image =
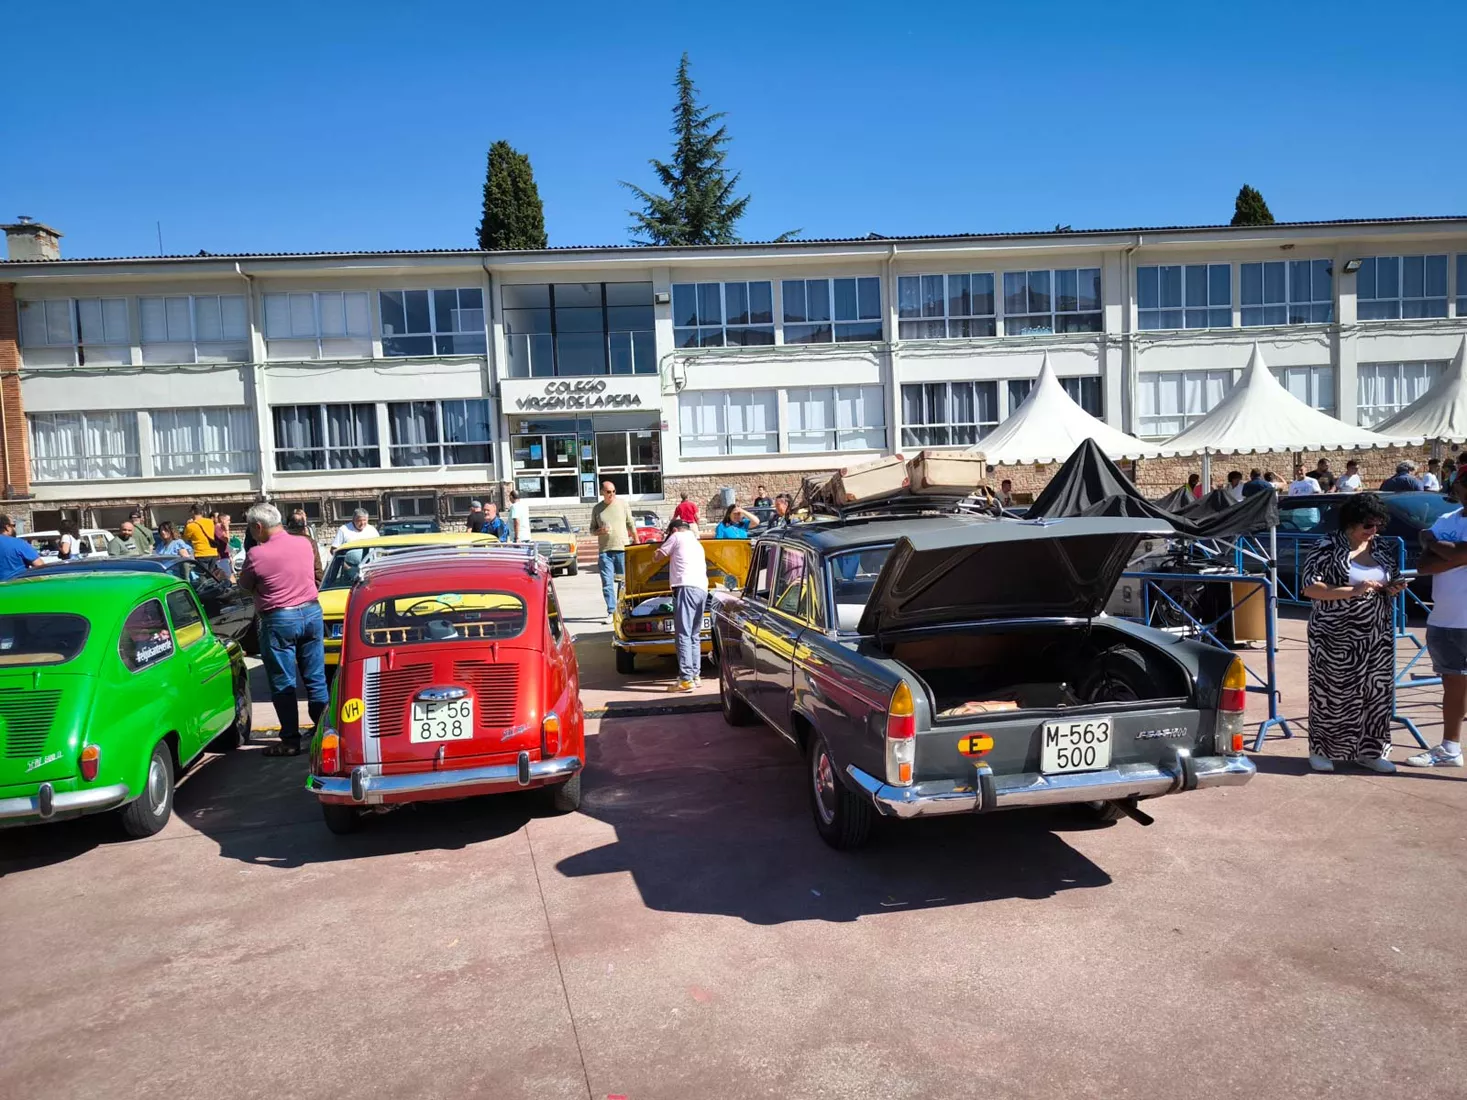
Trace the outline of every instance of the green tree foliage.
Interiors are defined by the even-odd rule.
[[[543,207],[528,156],[518,152],[505,141],[499,140],[490,147],[483,196],[482,219],[477,232],[479,247],[486,250],[543,249],[547,244]]]
[[[1237,226],[1273,225],[1275,221],[1261,193],[1251,186],[1244,184],[1236,197],[1234,214],[1230,225]]]
[[[629,229],[636,243],[664,245],[724,244],[738,242],[736,226],[748,206],[750,196],[734,197],[740,174],[730,174],[725,166],[727,130],[720,122],[725,113],[711,111],[699,104],[695,87],[689,75],[688,54],[682,54],[675,83],[677,98],[673,111],[675,145],[670,163],[654,159],[649,161],[665,194],[655,194],[631,183],[622,182],[643,203],[642,211],[629,211],[635,221]]]

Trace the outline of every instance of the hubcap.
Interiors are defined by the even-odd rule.
[[[834,817],[835,787],[835,774],[826,750],[822,748],[817,750],[813,775],[814,790],[816,797],[816,805],[822,819],[826,824],[830,824]]]
[[[156,815],[160,815],[165,807],[167,799],[167,781],[166,772],[161,761],[156,757],[151,759],[147,783],[148,798],[151,811]]]

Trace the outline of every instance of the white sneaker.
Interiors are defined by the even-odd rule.
[[[1372,758],[1356,757],[1353,762],[1358,766],[1377,773],[1388,774],[1396,772],[1396,765],[1385,757]]]
[[[1325,773],[1329,773],[1334,771],[1334,763],[1329,759],[1319,755],[1310,753],[1309,758],[1310,767],[1315,771]]]
[[[1454,755],[1446,750],[1444,745],[1439,744],[1431,749],[1408,758],[1405,762],[1408,766],[1419,767],[1455,767],[1459,768],[1464,766],[1463,755],[1460,751]]]

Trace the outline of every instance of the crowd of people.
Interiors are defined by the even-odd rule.
[[[1366,488],[1357,460],[1347,460],[1343,474],[1335,474],[1328,458],[1320,458],[1312,470],[1301,464],[1295,465],[1293,481],[1286,482],[1271,470],[1251,469],[1247,477],[1239,470],[1229,471],[1224,488],[1236,501],[1263,492],[1284,493],[1291,496],[1363,492]],[[1381,491],[1446,491],[1461,475],[1462,464],[1467,463],[1467,450],[1445,461],[1430,457],[1423,468],[1412,460],[1398,462],[1394,475],[1384,480],[1379,487]],[[1187,489],[1198,500],[1207,492],[1198,473],[1188,476]]]

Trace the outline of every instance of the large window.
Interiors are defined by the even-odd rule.
[[[1456,282],[1457,304],[1456,313],[1459,318],[1467,317],[1467,253],[1456,256]]]
[[[1060,378],[1061,386],[1069,396],[1089,414],[1098,418],[1103,417],[1103,402],[1101,378],[1094,376]],[[1010,416],[1028,396],[1036,379],[1008,379],[1008,411]]]
[[[151,412],[153,463],[153,471],[156,476],[195,476],[252,473],[256,468],[256,434],[253,412],[246,408],[211,407],[162,410]]]
[[[798,387],[788,389],[786,397],[788,450],[793,451],[827,451],[884,448],[886,443],[883,386]]]
[[[994,381],[961,381],[901,385],[903,427],[902,446],[972,445],[998,425],[998,383]]]
[[[1336,410],[1334,367],[1326,365],[1276,368],[1272,369],[1280,384],[1292,395],[1315,409],[1334,415]]]
[[[1233,383],[1235,372],[1231,370],[1207,371],[1142,372],[1138,377],[1138,435],[1154,438],[1165,438],[1176,435],[1201,418],[1219,404]]]
[[[277,406],[272,409],[273,419],[276,469],[282,471],[370,468],[381,466],[375,405],[369,403],[347,404]]]
[[[992,273],[904,276],[898,278],[898,295],[899,335],[901,339],[929,339],[995,336],[996,332],[994,279]]]
[[[24,348],[39,352],[45,349],[59,353],[56,358],[44,357],[46,364],[93,365],[124,365],[131,362],[131,341],[126,298],[67,298],[38,301],[20,301],[19,306],[21,343]],[[42,360],[43,356],[27,356],[28,359]]]
[[[875,277],[787,280],[782,282],[782,301],[784,324],[784,343],[791,344],[880,341],[882,333],[880,279]]]
[[[1357,275],[1357,317],[1361,320],[1447,317],[1448,278],[1447,255],[1427,255],[1375,257],[1363,259]]]
[[[1388,419],[1424,395],[1435,381],[1446,371],[1448,364],[1444,361],[1405,362],[1362,364],[1358,366],[1357,412],[1359,425],[1372,427]]]
[[[491,464],[492,458],[489,401],[479,399],[388,403],[390,464],[394,466],[431,466],[477,464]]]
[[[196,296],[180,295],[163,297],[144,297],[139,299],[142,359],[146,363],[173,363],[247,361],[249,357],[249,328],[244,297],[240,295],[218,295]]]
[[[39,413],[29,415],[32,477],[35,481],[69,481],[140,477],[141,473],[136,412],[130,411]]]
[[[534,377],[645,374],[657,373],[651,282],[506,285],[502,289],[510,377]]]
[[[371,355],[371,328],[368,293],[364,292],[327,291],[299,293],[267,293],[263,297],[264,333],[267,343],[267,357],[274,359],[311,358],[362,358]]]
[[[774,341],[772,283],[767,281],[721,283],[673,284],[672,299],[675,345],[680,348],[703,347],[772,345]]]
[[[594,446],[597,483],[610,480],[621,494],[659,496],[662,492],[661,456],[660,451],[661,432],[654,429],[596,432]]]
[[[411,290],[384,290],[379,292],[383,355],[391,357],[446,355],[485,355],[487,345],[482,288],[472,287],[455,289]]]
[[[522,497],[550,497],[575,498],[579,496],[580,447],[576,421],[568,420],[527,426],[544,429],[511,436],[511,447],[515,486]]]
[[[1241,264],[1240,269],[1241,324],[1245,326],[1320,323],[1330,322],[1333,318],[1331,268],[1328,260],[1294,260]]]
[[[682,455],[690,457],[721,455],[775,453],[778,449],[777,408],[776,390],[706,391],[684,391],[679,398],[680,450]]]
[[[1231,298],[1231,266],[1227,264],[1144,266],[1137,268],[1138,326],[1143,330],[1219,328],[1230,327],[1232,323]]]
[[[1103,328],[1101,308],[1101,276],[1098,268],[1005,272],[1003,277],[1004,293],[1005,331],[1006,335],[1090,332],[1100,332]]]

